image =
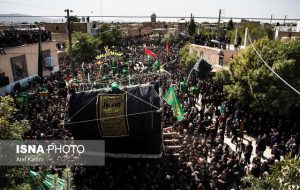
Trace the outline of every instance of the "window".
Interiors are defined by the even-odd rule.
[[[15,81],[20,80],[24,78],[28,77],[28,73],[27,68],[26,59],[25,55],[20,55],[22,56],[12,57],[10,60],[13,74],[14,80]]]
[[[59,27],[57,25],[56,27],[56,31],[59,31]]]
[[[42,51],[43,63],[43,70],[45,70],[49,69],[49,66],[51,66],[51,61],[52,63],[51,58],[50,49],[46,49],[48,50],[44,50]]]

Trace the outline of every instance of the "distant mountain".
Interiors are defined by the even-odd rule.
[[[0,24],[5,24],[5,25],[14,23],[15,24],[19,24],[23,23],[24,24],[29,23],[27,24],[32,24],[36,22],[62,22],[62,19],[65,21],[65,19],[64,18],[59,18],[41,17],[30,17],[30,15],[18,14],[0,14]]]

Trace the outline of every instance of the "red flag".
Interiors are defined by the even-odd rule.
[[[144,52],[146,55],[150,55],[151,57],[156,58],[157,55],[147,48],[144,48]]]
[[[168,39],[166,39],[166,48],[165,46],[167,54],[169,53],[169,52]]]

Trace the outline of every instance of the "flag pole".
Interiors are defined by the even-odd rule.
[[[190,72],[186,81],[187,85],[191,74],[194,69],[197,70],[199,69],[195,67],[197,66],[198,68],[199,66],[199,59],[194,65]]]
[[[188,77],[186,81],[187,85],[189,80],[189,79],[192,72],[193,71],[196,64],[194,66],[189,73]]]

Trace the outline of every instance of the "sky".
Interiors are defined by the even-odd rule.
[[[227,17],[257,17],[270,18],[272,14],[274,18],[284,18],[286,14],[288,18],[300,18],[300,0],[219,0],[46,0],[0,0],[0,14],[16,13],[37,16],[37,15],[48,16],[64,16],[65,14],[64,9],[68,8],[75,11],[71,14],[81,16],[109,16],[114,15],[118,16],[122,15],[129,16],[150,16],[153,12],[158,16],[188,16],[192,13],[194,16],[217,17],[219,9],[222,9],[222,16]]]

